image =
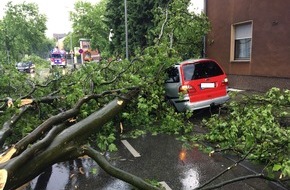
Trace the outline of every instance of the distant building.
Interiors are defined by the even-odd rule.
[[[290,89],[290,26],[289,22],[290,14],[290,1],[280,0],[213,0],[205,0],[205,12],[209,19],[212,27],[210,32],[206,38],[205,51],[205,56],[216,60],[222,65],[229,77],[229,82],[230,86],[243,89],[250,89],[264,91],[272,87],[278,87],[286,89]]]
[[[53,36],[53,38],[56,42],[56,44],[54,45],[59,46],[57,47],[61,50],[64,50],[64,43],[63,42],[65,38],[65,37],[68,35],[64,33],[58,34],[54,33]]]
[[[53,37],[57,42],[60,38],[61,39],[67,36],[67,34],[65,33],[61,33],[59,34],[55,33],[54,32]]]

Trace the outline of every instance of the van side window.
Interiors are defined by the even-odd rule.
[[[174,67],[171,67],[166,70],[167,78],[165,82],[170,83],[180,82],[179,75],[179,73],[178,68]]]
[[[187,81],[192,80],[194,78],[195,64],[191,63],[193,64],[187,64],[183,66],[184,80]]]

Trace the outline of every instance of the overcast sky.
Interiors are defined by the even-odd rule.
[[[29,3],[32,2],[38,4],[40,13],[46,15],[47,17],[47,28],[46,35],[50,38],[52,37],[53,33],[67,33],[71,31],[71,24],[69,21],[69,11],[73,10],[74,4],[74,3],[78,1],[79,0],[47,0],[49,1],[43,0],[0,0],[0,17],[2,18],[4,11],[5,6],[7,2],[12,1],[14,5],[15,4],[23,3],[24,1]],[[193,5],[192,9],[193,8],[198,11],[203,8],[203,0],[192,0]],[[83,0],[89,2],[96,4],[94,3],[96,3],[100,1],[101,0]]]

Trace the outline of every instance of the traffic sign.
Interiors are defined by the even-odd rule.
[[[82,54],[84,52],[83,49],[79,49],[79,53]]]

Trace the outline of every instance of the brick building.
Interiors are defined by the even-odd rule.
[[[277,87],[285,89],[290,89],[290,13],[290,1],[280,0],[213,0],[205,0],[204,10],[210,21],[212,28],[205,41],[205,56],[216,60],[222,65],[229,77],[230,86],[236,88],[251,90],[265,91],[272,87]]]

